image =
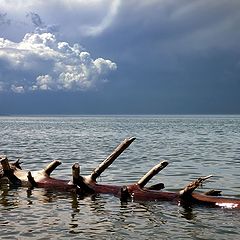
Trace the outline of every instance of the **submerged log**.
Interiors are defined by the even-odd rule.
[[[76,187],[74,185],[71,181],[67,180],[66,180],[51,178],[50,175],[55,168],[61,164],[61,162],[56,160],[47,165],[44,169],[37,171],[28,172],[21,169],[21,168],[17,167],[19,163],[18,159],[17,162],[13,163],[9,163],[8,159],[5,157],[1,157],[1,163],[3,174],[2,178],[7,178],[10,185],[14,186],[37,187],[52,188],[56,188],[66,190],[70,190]]]
[[[205,193],[194,193],[194,190],[203,184],[203,182],[213,176],[211,175],[205,177],[201,177],[187,185],[186,187],[178,192],[159,191],[159,190],[149,188],[145,188],[141,186],[142,182],[145,184],[145,179],[148,180],[148,175],[153,176],[152,169],[141,179],[144,181],[140,181],[140,186],[139,183],[125,186],[120,189],[120,197],[121,201],[125,201],[129,199],[137,201],[167,201],[174,202],[178,204],[198,204],[217,207],[234,208],[240,208],[240,199],[230,198],[220,196],[221,191],[217,190],[212,190]]]
[[[99,177],[104,170],[109,167],[116,158],[136,139],[134,138],[125,139],[97,168],[89,176],[83,177],[80,174],[80,167],[76,164],[73,165],[72,171],[73,177],[73,181],[57,179],[50,177],[51,173],[62,163],[60,161],[56,160],[47,165],[43,170],[37,171],[27,172],[21,169],[19,160],[9,166],[8,159],[6,164],[6,157],[0,157],[3,167],[3,171],[2,176],[0,174],[0,178],[4,175],[8,178],[13,185],[33,187],[40,187],[51,188],[49,187],[55,188],[55,187],[69,190],[70,189],[75,189],[77,185],[77,187],[81,189],[81,193],[94,192],[91,186],[95,185],[97,177]]]
[[[83,177],[80,174],[80,166],[76,162],[72,168],[72,181],[52,178],[50,175],[55,168],[61,164],[60,161],[53,161],[45,168],[39,171],[27,172],[22,170],[18,161],[14,164],[9,163],[7,157],[0,157],[2,168],[2,175],[7,177],[11,184],[18,186],[39,187],[59,189],[61,190],[68,191],[76,190],[78,194],[94,193],[111,194],[117,196],[123,201],[133,200],[136,201],[168,201],[176,203],[193,204],[203,204],[207,206],[238,208],[240,209],[240,199],[229,198],[218,196],[220,192],[215,190],[205,193],[195,193],[195,189],[202,185],[202,183],[211,177],[211,175],[197,179],[189,184],[181,190],[176,192],[160,191],[165,186],[161,183],[150,187],[145,187],[148,182],[161,170],[169,164],[165,161],[164,161],[154,167],[136,183],[122,186],[116,185],[99,184],[95,181],[129,145],[133,142],[135,138],[131,138],[123,141],[89,176]]]

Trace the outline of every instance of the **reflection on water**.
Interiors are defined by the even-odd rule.
[[[218,189],[223,190],[223,194],[231,196],[239,196],[240,140],[240,118],[227,116],[171,117],[146,116],[130,117],[0,117],[0,126],[2,137],[0,147],[0,155],[5,154],[11,159],[21,158],[23,162],[23,168],[27,170],[38,170],[54,159],[59,159],[64,163],[52,174],[57,178],[71,179],[71,167],[73,163],[79,162],[81,166],[81,171],[84,175],[89,173],[97,165],[126,137],[136,136],[137,140],[103,173],[100,182],[116,184],[127,184],[135,182],[153,166],[163,159],[169,161],[169,166],[153,179],[151,183],[164,182],[166,190],[179,190],[192,180],[205,175],[213,174],[214,176],[204,187],[204,191],[211,189]],[[2,185],[0,189],[0,239],[149,239],[238,239],[239,220],[240,214],[239,210],[209,208],[201,206],[178,206],[174,203],[164,202],[132,202],[122,203],[115,197],[108,195],[95,195],[84,197],[80,197],[73,193],[69,193],[43,189],[10,188],[6,185]]]
[[[208,239],[209,236],[213,236],[218,230],[217,224],[221,223],[223,228],[219,233],[224,234],[224,239],[230,234],[229,240],[233,236],[237,235],[236,227],[239,227],[238,219],[240,213],[228,210],[207,208],[198,206],[192,207],[188,206],[180,207],[175,204],[170,203],[152,202],[128,202],[122,203],[114,197],[109,195],[93,195],[82,198],[73,193],[64,193],[42,189],[27,190],[24,188],[13,189],[1,188],[1,196],[0,200],[1,208],[1,218],[0,222],[1,230],[1,239],[21,239],[29,238],[44,239],[45,237],[58,238],[80,238],[89,239],[93,238],[108,239],[122,239],[130,237],[141,239],[163,236],[163,239],[169,239],[169,236],[174,236],[178,238],[197,238],[202,235],[203,237],[199,239]],[[228,222],[224,224],[222,218],[228,218]],[[214,228],[210,229],[209,225]]]

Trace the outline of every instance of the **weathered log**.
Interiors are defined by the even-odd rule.
[[[191,194],[192,200],[192,202],[196,204],[201,204],[201,205],[217,207],[226,208],[235,208],[240,209],[240,199],[235,198],[231,198],[219,196],[213,196],[202,194],[197,193],[193,193]]]
[[[164,184],[158,184],[151,187],[145,187],[152,177],[156,175],[160,170],[167,166],[167,162],[164,161],[153,168],[138,181],[137,183],[123,186],[113,185],[97,184],[96,180],[106,168],[110,166],[115,159],[128,147],[135,138],[131,138],[124,141],[93,171],[91,175],[84,177],[80,176],[80,167],[78,164],[74,164],[72,170],[73,180],[71,181],[52,178],[50,176],[51,172],[61,163],[58,160],[51,163],[43,170],[31,172],[26,172],[20,169],[20,165],[9,164],[9,163],[6,157],[0,157],[3,171],[3,175],[7,175],[11,183],[17,185],[25,186],[52,188],[66,191],[80,189],[79,194],[85,194],[90,192],[108,194],[112,194],[118,197],[123,201],[131,200],[140,201],[170,201],[178,204],[183,202],[185,203],[204,204],[208,206],[240,208],[240,199],[215,196],[219,194],[219,191],[214,190],[207,193],[195,193],[194,190],[201,185],[206,180],[212,176],[204,177],[190,183],[182,190],[175,192],[160,191]]]
[[[168,201],[177,203],[179,200],[179,193],[177,192],[172,192],[155,190],[151,190],[147,188],[140,188],[138,184],[133,184],[131,185],[127,185],[128,191],[131,201]]]
[[[100,176],[102,172],[106,170],[120,154],[136,139],[134,138],[130,138],[126,139],[110,154],[98,167],[93,170],[90,176],[90,177],[94,182]]]
[[[167,161],[164,161],[160,162],[160,163],[156,165],[143,176],[137,183],[140,188],[143,188],[152,178],[154,176],[157,174],[168,165],[168,162]]]
[[[36,187],[53,188],[57,188],[60,190],[68,191],[73,189],[77,187],[76,186],[68,180],[66,180],[51,178],[50,175],[55,168],[61,164],[61,162],[56,160],[47,165],[48,166],[43,169],[38,171],[28,172],[21,169],[15,165],[15,163],[19,164],[19,161],[16,162],[11,164],[8,161],[6,157],[1,157],[1,163],[4,174],[7,178],[11,185],[15,186]]]

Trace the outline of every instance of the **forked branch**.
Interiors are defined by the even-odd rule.
[[[190,196],[193,192],[194,190],[200,186],[202,186],[203,182],[212,177],[212,175],[208,175],[210,176],[202,177],[201,177],[187,185],[184,189],[179,192],[179,193],[182,198],[188,196]]]

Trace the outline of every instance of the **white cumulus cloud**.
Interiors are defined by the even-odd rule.
[[[105,81],[108,73],[117,67],[114,62],[101,58],[93,59],[88,51],[87,53],[79,44],[70,45],[70,43],[58,41],[56,37],[53,33],[44,32],[44,33],[37,32],[33,33],[27,33],[21,41],[17,43],[0,37],[0,91],[9,90],[20,93],[27,91],[46,90],[54,90],[52,91],[63,90],[73,91],[80,90],[85,90],[96,87],[100,83]]]

